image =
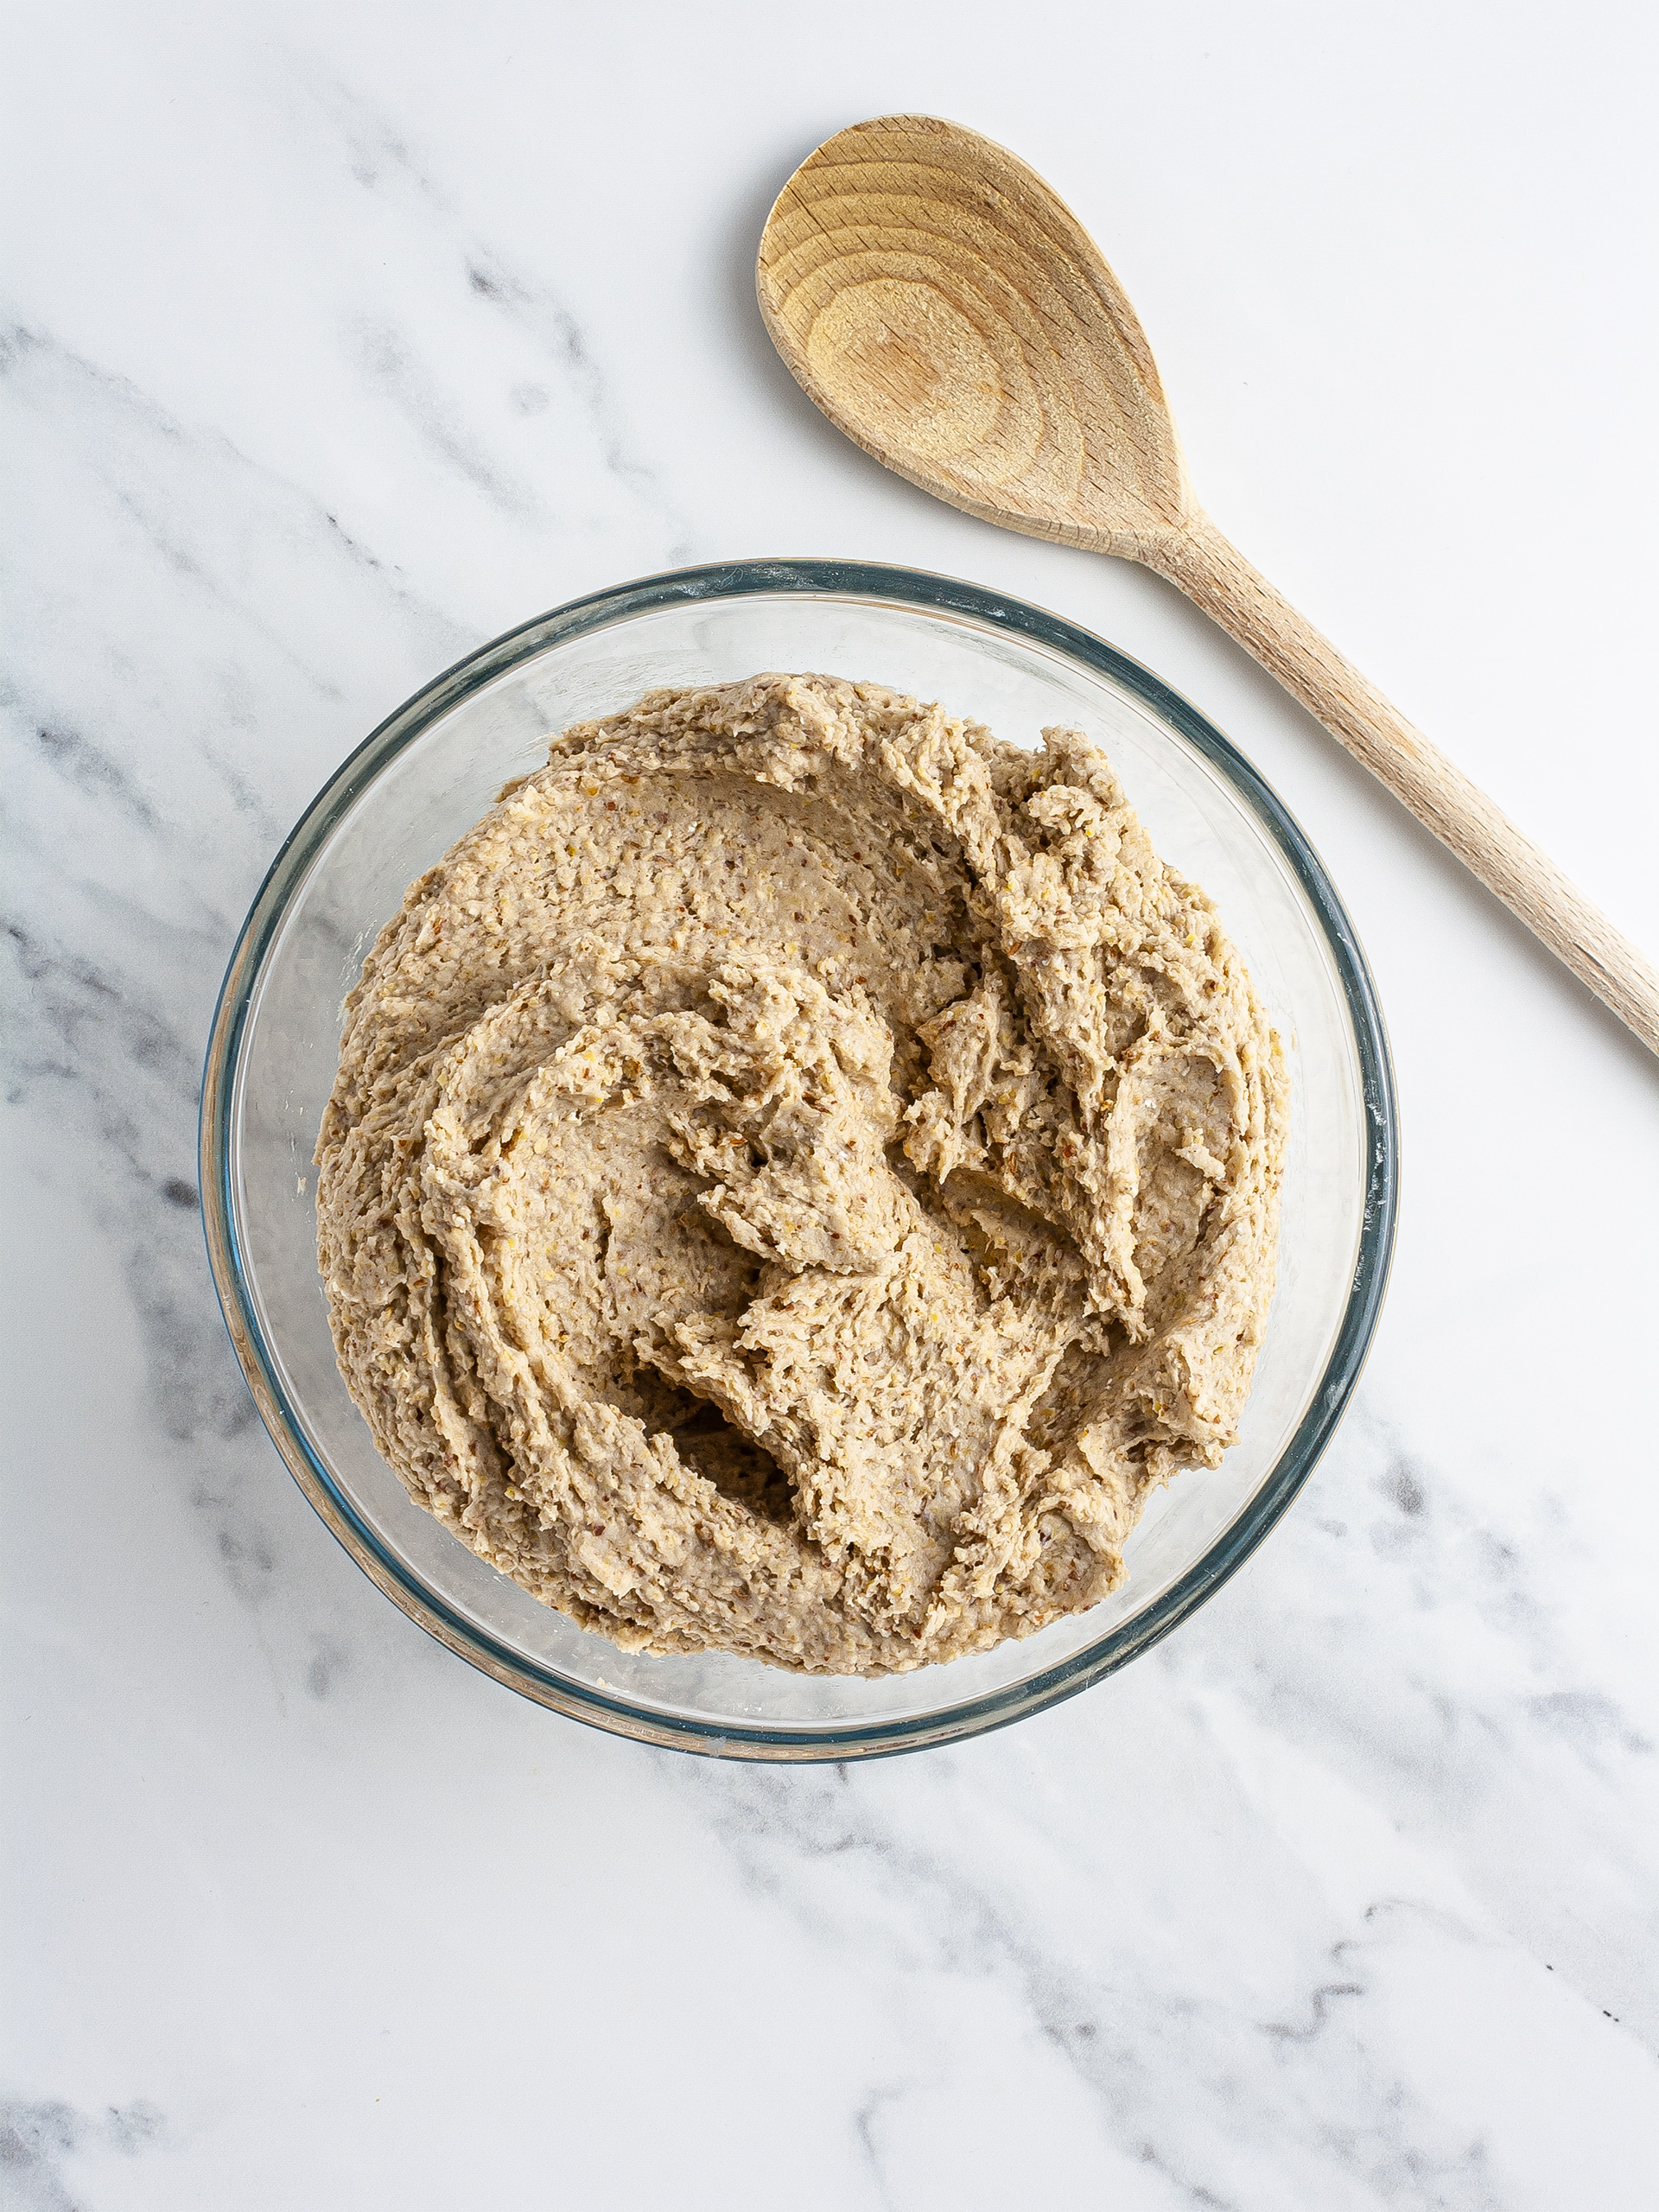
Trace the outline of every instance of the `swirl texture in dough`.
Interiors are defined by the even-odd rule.
[[[1159,861],[1103,755],[1075,731],[1049,730],[1037,755],[907,696],[821,676],[766,676],[719,689],[652,693],[628,711],[577,727],[411,890],[364,964],[318,1146],[320,1256],[341,1370],[384,1454],[416,1500],[531,1592],[631,1650],[726,1649],[814,1673],[890,1673],[982,1649],[1095,1603],[1122,1579],[1122,1547],[1150,1490],[1183,1467],[1215,1465],[1236,1433],[1273,1288],[1287,1090],[1278,1041],[1207,899]]]

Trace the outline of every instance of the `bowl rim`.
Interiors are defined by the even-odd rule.
[[[1123,652],[1068,620],[1003,593],[929,571],[842,559],[774,558],[709,563],[647,575],[574,600],[517,626],[456,661],[390,715],[330,776],[283,843],[253,901],[226,968],[207,1045],[199,1122],[200,1189],[207,1255],[226,1326],[266,1431],[317,1515],[378,1587],[433,1637],[506,1687],[569,1718],[634,1739],[711,1756],[805,1763],[893,1755],[989,1732],[1080,1693],[1151,1648],[1204,1604],[1259,1546],[1307,1479],[1346,1408],[1369,1351],[1386,1294],[1398,1213],[1398,1116],[1390,1050],[1373,978],[1351,921],[1318,854],[1287,807],[1249,760],[1185,698]],[[247,1019],[268,956],[325,840],[387,765],[454,705],[547,647],[671,605],[728,599],[791,595],[880,602],[963,615],[1046,645],[1110,678],[1144,702],[1225,777],[1267,830],[1306,893],[1332,951],[1357,1043],[1368,1141],[1366,1193],[1356,1269],[1341,1326],[1304,1417],[1255,1496],[1206,1553],[1142,1613],[1059,1662],[1014,1685],[925,1714],[832,1727],[719,1726],[632,1704],[529,1661],[457,1614],[403,1561],[359,1512],[311,1447],[272,1360],[240,1262],[231,1181],[231,1118]]]

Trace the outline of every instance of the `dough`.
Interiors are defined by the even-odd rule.
[[[1273,1290],[1287,1089],[1278,1040],[1208,900],[1158,860],[1103,755],[1075,730],[1048,729],[1041,755],[873,683],[766,674],[725,688],[652,692],[627,711],[573,728],[410,893],[364,964],[318,1146],[320,1256],[341,1370],[385,1456],[418,1502],[536,1596],[632,1651],[728,1650],[809,1672],[880,1675],[981,1650],[1096,1603],[1122,1580],[1122,1546],[1150,1491],[1182,1468],[1216,1465],[1236,1433]]]

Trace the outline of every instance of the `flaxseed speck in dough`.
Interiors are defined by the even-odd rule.
[[[385,1455],[416,1500],[532,1593],[630,1650],[728,1650],[810,1672],[879,1674],[978,1651],[1095,1603],[1122,1579],[1122,1547],[1150,1489],[1184,1467],[1216,1465],[1236,1432],[1273,1289],[1287,1090],[1278,1041],[1209,902],[1158,860],[1103,755],[1075,731],[1047,730],[1040,755],[874,684],[769,674],[715,690],[653,692],[628,711],[577,727],[411,890],[364,964],[318,1146],[320,1255],[341,1370]]]

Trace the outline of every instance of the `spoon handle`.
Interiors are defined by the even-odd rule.
[[[1659,1053],[1659,969],[1587,900],[1571,880],[1441,752],[1408,722],[1203,516],[1182,531],[1154,542],[1139,557],[1173,582],[1251,654],[1558,957],[1651,1050]]]

